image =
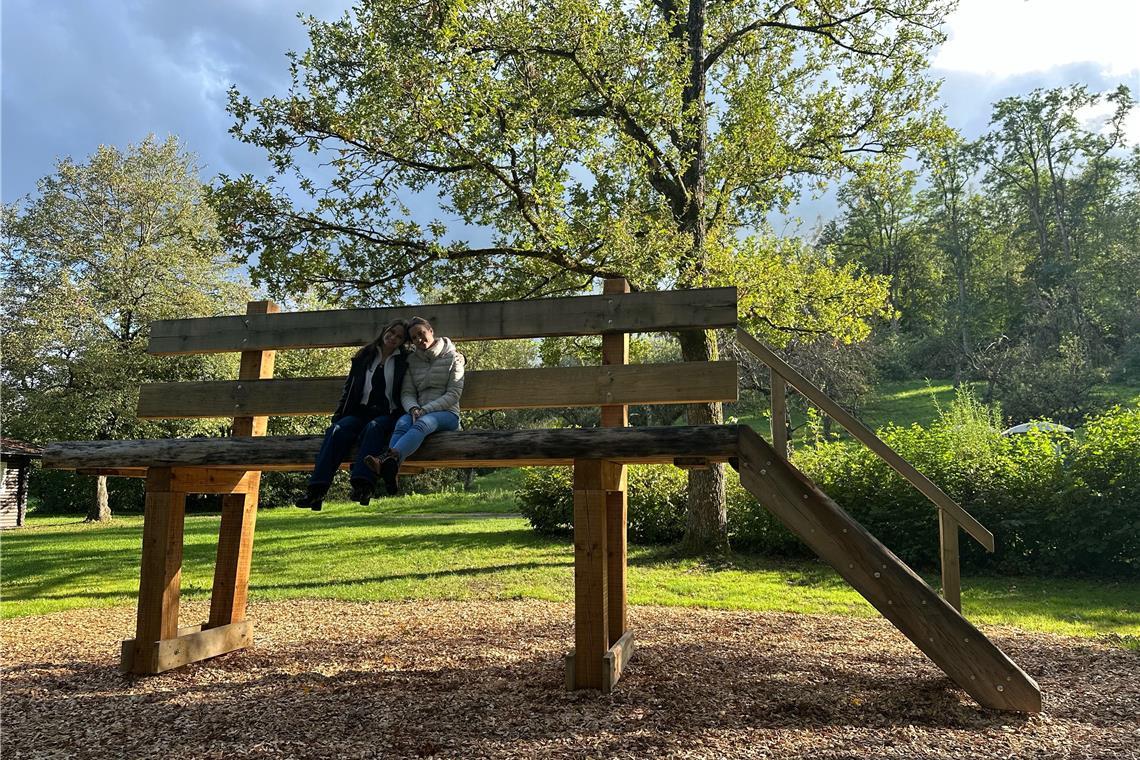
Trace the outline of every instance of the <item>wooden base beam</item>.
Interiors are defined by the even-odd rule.
[[[632,631],[626,631],[602,656],[602,664],[601,669],[603,676],[600,690],[604,693],[610,693],[620,678],[626,666],[632,658],[635,651],[635,645]],[[565,684],[567,690],[572,691],[578,688],[590,688],[585,686],[579,687],[575,676],[576,664],[576,649],[564,656]]]
[[[143,644],[135,639],[124,640],[122,644],[120,668],[124,673],[155,674],[251,646],[253,642],[253,626],[249,620],[213,628],[204,628],[200,626],[192,626],[179,629],[177,637]]]

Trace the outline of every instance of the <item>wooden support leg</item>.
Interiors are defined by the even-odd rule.
[[[245,620],[250,569],[258,502],[259,472],[250,473],[248,484],[249,492],[224,495],[211,602],[210,614],[207,629],[239,622]]]
[[[627,473],[624,464],[605,468],[603,472],[606,495],[606,522],[608,645],[613,646],[627,631]]]
[[[174,491],[151,490],[150,486],[155,477],[169,479],[169,468],[153,468],[148,479],[148,491],[146,495],[136,634],[132,647],[123,646],[123,669],[139,673],[152,672],[150,665],[150,652],[159,640],[177,638],[185,504],[185,493]]]
[[[607,502],[603,473],[607,463],[599,460],[578,460],[574,465],[575,635],[574,679],[575,688],[601,689],[603,685],[603,657],[609,646],[607,556]]]
[[[575,539],[575,650],[565,659],[567,689],[599,689],[608,693],[619,679],[623,668],[633,653],[632,635],[626,629],[626,525],[625,468],[620,464],[597,460],[577,460],[575,466],[574,505]]]

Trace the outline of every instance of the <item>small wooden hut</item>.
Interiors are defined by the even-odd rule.
[[[32,460],[41,458],[42,450],[38,446],[10,438],[0,437],[0,529],[16,528],[24,524],[27,505],[28,484]]]

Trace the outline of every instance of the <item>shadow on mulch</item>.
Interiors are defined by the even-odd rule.
[[[20,757],[68,756],[72,747],[91,757],[170,755],[181,757],[595,756],[644,757],[666,756],[961,757],[1008,754],[1010,736],[1024,750],[1065,757],[1056,741],[1103,729],[1107,738],[1092,756],[1127,756],[1129,723],[1136,728],[1140,688],[1127,680],[1140,661],[1136,653],[1055,637],[997,637],[996,642],[1043,685],[1048,718],[993,712],[979,707],[883,623],[842,618],[644,609],[636,614],[644,639],[614,694],[564,691],[561,656],[570,639],[565,605],[478,603],[475,615],[461,603],[418,605],[291,604],[274,604],[274,616],[286,627],[333,611],[334,638],[272,635],[276,621],[268,620],[266,641],[255,648],[153,677],[118,674],[111,651],[74,659],[69,651],[4,667],[4,749]],[[369,629],[353,616],[358,609],[384,612]],[[465,620],[448,619],[449,611],[464,610]]]

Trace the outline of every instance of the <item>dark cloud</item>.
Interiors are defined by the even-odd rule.
[[[284,91],[288,83],[287,50],[305,50],[307,38],[295,10],[327,19],[342,15],[348,0],[306,0],[298,7],[268,0],[206,0],[191,3],[147,1],[43,3],[24,0],[3,1],[2,194],[7,203],[33,191],[35,180],[52,172],[56,158],[67,154],[81,160],[102,144],[121,146],[141,141],[147,134],[176,135],[202,160],[204,178],[220,172],[266,171],[262,156],[235,141],[227,132],[232,120],[225,111],[226,91],[231,83],[255,97]]]
[[[2,7],[2,197],[7,203],[35,190],[35,180],[52,172],[56,158],[67,154],[81,160],[103,143],[123,147],[153,133],[161,137],[176,134],[201,160],[204,179],[220,173],[269,173],[262,155],[233,139],[227,132],[232,122],[225,110],[226,90],[231,83],[253,97],[284,93],[288,83],[287,50],[304,51],[308,42],[297,12],[330,19],[343,15],[351,0],[198,0],[194,2],[158,0],[71,0],[63,1],[4,0]],[[1102,91],[1119,83],[1103,75],[1100,64],[1069,65],[1031,74],[1002,78],[955,72],[933,72],[945,78],[942,93],[950,123],[971,139],[985,130],[993,101],[1033,89],[1082,82]],[[801,218],[808,230],[835,213],[834,191],[816,199],[804,198],[790,215]],[[433,217],[434,200],[423,198],[424,215]],[[786,230],[787,219],[779,218],[777,226]]]

